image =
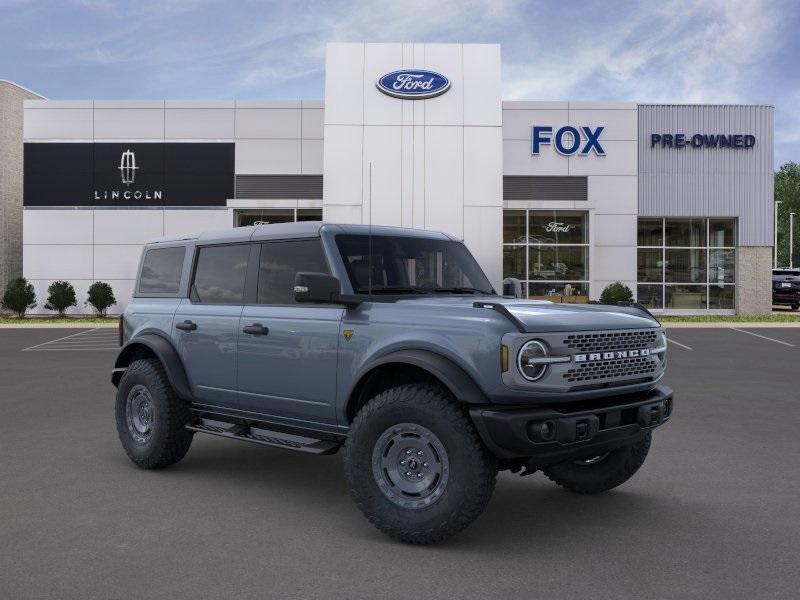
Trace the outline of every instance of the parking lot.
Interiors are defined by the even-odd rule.
[[[447,543],[431,547],[404,546],[380,534],[360,515],[347,493],[340,455],[318,457],[197,435],[188,456],[178,466],[158,472],[139,471],[125,456],[116,438],[110,370],[114,359],[114,330],[0,330],[0,598],[348,598],[704,598],[796,598],[800,582],[800,396],[797,385],[800,360],[800,328],[766,329],[672,329],[667,382],[676,390],[673,421],[656,433],[650,455],[640,473],[624,486],[598,497],[575,496],[548,482],[540,473],[526,478],[502,472],[489,509],[472,527]]]

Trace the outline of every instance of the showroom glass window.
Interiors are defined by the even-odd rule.
[[[735,265],[736,219],[640,218],[638,222],[638,251],[637,255],[638,279],[638,300],[650,309],[697,310],[733,310],[735,306]]]
[[[567,301],[588,301],[589,275],[588,261],[589,247],[588,213],[584,211],[528,210],[505,210],[503,234],[504,277],[515,277],[523,281],[523,292],[529,297],[563,298]]]
[[[244,226],[305,221],[322,221],[322,208],[298,208],[276,209],[263,208],[265,209],[255,209],[239,210],[235,211],[235,227]]]

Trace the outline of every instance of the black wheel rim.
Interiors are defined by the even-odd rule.
[[[450,465],[445,447],[436,435],[424,426],[412,423],[400,423],[389,428],[379,437],[373,449],[372,468],[374,478],[383,495],[394,504],[403,508],[415,509],[427,507],[438,500],[445,491],[450,475]]]
[[[129,433],[133,440],[140,444],[146,443],[150,438],[152,431],[154,415],[153,410],[153,402],[152,397],[148,389],[144,385],[138,384],[131,388],[126,399],[126,419]]]

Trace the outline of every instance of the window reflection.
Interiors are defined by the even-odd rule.
[[[731,310],[735,308],[736,231],[738,222],[734,219],[660,218],[643,218],[638,220],[637,280],[637,300],[651,309],[702,310]]]

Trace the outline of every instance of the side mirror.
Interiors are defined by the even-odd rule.
[[[510,296],[516,298],[522,298],[522,284],[520,280],[516,278],[510,277],[504,279],[502,283],[502,292],[503,296]]]
[[[361,303],[362,299],[355,296],[346,296],[341,294],[341,287],[339,279],[328,274],[315,272],[298,272],[295,277],[294,290],[295,301],[299,303],[306,303],[341,304],[349,307],[356,306]]]
[[[294,290],[295,302],[322,303],[335,303],[337,302],[341,292],[340,282],[338,278],[327,274],[315,272],[298,272],[295,277]]]

